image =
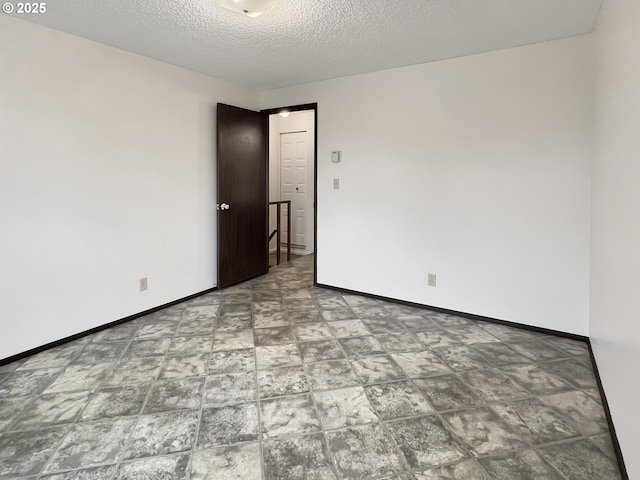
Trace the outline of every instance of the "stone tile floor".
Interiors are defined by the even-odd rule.
[[[271,252],[269,255],[269,263],[270,267],[273,267],[278,265],[276,252]],[[282,247],[281,252],[281,260],[280,264],[288,263],[287,262],[287,258],[286,247]],[[291,254],[291,261],[295,260],[301,256],[296,254],[292,253]]]
[[[273,268],[267,275],[220,292],[214,292],[0,368],[0,479],[97,480],[119,479],[200,480],[396,479],[401,480],[614,480],[620,477],[587,348],[583,343],[312,287],[312,256]]]

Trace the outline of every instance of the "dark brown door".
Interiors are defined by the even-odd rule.
[[[263,274],[268,273],[268,169],[267,146],[268,118],[265,114],[223,104],[217,104],[217,145],[218,239],[218,287],[223,288]]]

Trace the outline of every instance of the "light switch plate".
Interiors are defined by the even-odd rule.
[[[333,181],[333,189],[339,189],[340,187],[340,183],[339,178],[334,178]]]
[[[340,163],[342,158],[342,153],[340,150],[336,150],[331,152],[331,161],[334,163]]]

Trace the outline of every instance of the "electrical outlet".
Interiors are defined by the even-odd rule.
[[[339,189],[340,187],[340,183],[339,178],[334,178],[333,181],[333,189]]]
[[[428,286],[436,287],[436,274],[429,273],[428,276]]]
[[[139,287],[140,291],[144,291],[148,289],[148,278],[146,277],[144,277],[139,280]]]

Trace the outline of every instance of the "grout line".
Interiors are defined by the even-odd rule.
[[[318,408],[314,392],[311,388],[311,382],[309,379],[309,389],[310,387],[309,395],[312,401],[312,402],[316,416],[320,425],[321,432],[326,449],[326,452],[333,472],[337,479],[341,478],[340,477],[337,462],[331,452],[329,440],[327,435],[327,431],[324,426],[320,415],[320,411]]]
[[[206,386],[209,375],[210,362],[214,351],[215,338],[218,320],[222,306],[222,298],[221,298],[217,305],[216,315],[214,319],[214,328],[212,333],[210,333],[211,339],[211,344],[205,365],[200,395],[200,404],[198,410],[196,427],[194,433],[193,442],[190,451],[186,469],[186,479],[190,480],[193,468],[193,460],[196,452],[202,419],[204,400],[206,392]]]
[[[258,371],[257,348],[255,344],[255,311],[252,302],[251,309],[251,317],[253,341],[254,346],[252,347],[254,363],[254,373],[253,371],[257,414],[257,427],[259,450],[260,470],[260,479],[265,480],[265,465],[263,439],[263,427],[261,405],[260,388],[258,376]],[[254,292],[251,290],[250,295]]]

